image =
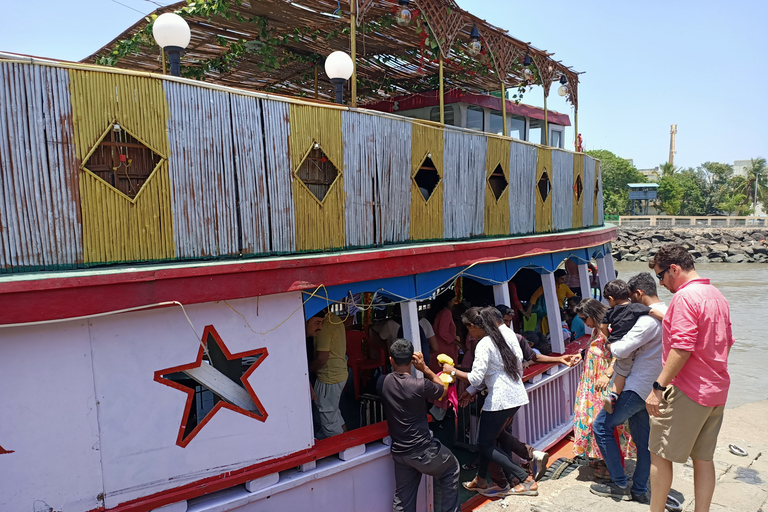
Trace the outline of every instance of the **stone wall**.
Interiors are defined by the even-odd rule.
[[[613,244],[613,258],[617,261],[648,261],[662,244],[677,243],[687,248],[697,263],[719,262],[738,263],[754,262],[761,263],[768,263],[768,230],[761,228],[730,229],[694,228],[675,228],[669,229],[644,227],[638,228],[618,227],[618,239]]]

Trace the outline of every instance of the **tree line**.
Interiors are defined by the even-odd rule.
[[[667,215],[686,216],[750,215],[754,213],[755,201],[762,206],[764,211],[768,209],[768,170],[765,157],[751,159],[745,175],[734,175],[733,165],[716,162],[706,162],[695,168],[676,168],[668,162],[660,166],[656,202],[651,204],[660,212]],[[627,215],[631,213],[628,184],[650,182],[631,162],[607,150],[592,150],[585,153],[601,160],[604,208],[605,215]]]

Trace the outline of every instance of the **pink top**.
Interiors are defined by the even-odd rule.
[[[450,309],[446,308],[437,313],[433,326],[438,344],[438,350],[430,353],[430,368],[435,372],[440,371],[440,366],[437,362],[437,356],[442,353],[446,354],[454,360],[454,364],[458,366],[458,349],[457,345],[453,343],[456,337],[456,329]]]
[[[665,364],[671,348],[691,352],[690,357],[671,383],[696,402],[704,406],[711,407],[725,405],[730,381],[727,363],[728,352],[734,341],[732,333],[728,302],[717,288],[711,285],[709,279],[699,278],[690,281],[678,288],[671,301],[663,322],[663,360]]]

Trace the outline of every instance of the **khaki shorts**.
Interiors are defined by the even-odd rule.
[[[712,461],[723,417],[724,406],[708,407],[698,404],[674,386],[670,385],[663,394],[661,406],[661,417],[651,417],[651,427],[649,439],[649,449],[661,457],[672,462],[685,463],[689,456],[693,459],[704,461]]]
[[[315,402],[319,416],[321,430],[315,434],[317,439],[325,439],[343,433],[344,420],[341,414],[339,405],[342,392],[345,386],[346,381],[335,384],[325,384],[318,379],[315,383],[314,390],[316,397]]]

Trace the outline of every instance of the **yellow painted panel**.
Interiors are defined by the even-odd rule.
[[[294,174],[292,190],[295,209],[296,237],[296,247],[298,251],[320,250],[345,247],[345,221],[344,208],[345,198],[343,168],[343,149],[340,110],[291,104],[289,113],[291,130],[289,139],[291,163]],[[319,143],[321,149],[337,169],[338,175],[320,204],[315,197],[300,181],[295,174],[305,157],[313,147],[315,143]]]
[[[572,218],[573,220],[573,228],[583,228],[583,221],[584,181],[584,155],[576,153],[573,156],[574,167],[573,165],[573,179],[574,189],[572,194],[573,208]],[[577,196],[577,180],[581,178],[582,188],[582,193],[580,197]]]
[[[510,235],[510,228],[509,185],[497,200],[488,181],[486,179],[485,198],[485,235]],[[508,184],[509,180],[510,141],[489,136],[488,141],[486,165],[488,179],[498,165],[501,165]]]
[[[416,175],[422,163],[429,154],[441,179],[426,202],[421,192],[413,179],[411,189],[411,211],[410,234],[412,240],[423,240],[442,239],[444,234],[443,225],[443,162],[444,142],[443,129],[439,127],[423,125],[414,122],[412,136],[411,167],[411,174],[412,178]]]
[[[105,133],[114,123],[118,123],[132,135],[163,158],[133,201],[85,169],[81,169],[79,180],[83,228],[84,260],[88,263],[169,259],[176,257],[175,251],[168,166],[169,146],[166,130],[169,111],[161,81],[154,78],[70,69],[70,86],[76,153],[81,166]]]
[[[537,148],[538,154],[538,158],[536,175],[537,177],[536,189],[534,194],[536,199],[535,226],[535,231],[538,233],[551,232],[553,220],[552,209],[552,195],[551,191],[552,169],[552,151],[541,147]],[[544,201],[538,189],[538,183],[546,172],[550,183],[550,192]]]
[[[599,226],[598,200],[598,193],[602,194],[602,190],[600,188],[600,174],[599,176],[600,166],[599,161],[595,160],[594,164],[595,166],[595,180],[593,192],[594,196],[593,199],[594,203],[593,212],[593,226]]]

